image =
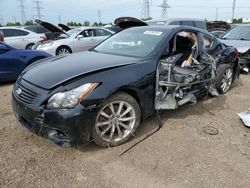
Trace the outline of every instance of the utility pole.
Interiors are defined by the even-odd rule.
[[[142,16],[145,20],[146,19],[150,18],[150,0],[143,0],[142,11]]]
[[[4,25],[4,20],[1,16],[0,14],[0,25]]]
[[[34,9],[38,10],[37,11],[37,15],[36,16],[38,17],[39,21],[43,16],[41,13],[41,9],[43,9],[40,5],[42,1],[38,0],[34,0],[35,5]]]
[[[24,2],[26,0],[18,0],[16,1],[20,2],[19,8],[20,6],[21,17],[22,23],[23,25],[26,21],[25,9]]]
[[[101,21],[101,10],[98,10],[98,18],[100,24]]]
[[[16,17],[14,15],[13,18],[14,23],[17,23]]]
[[[168,5],[167,0],[163,0],[163,3],[160,5],[158,6],[162,8],[161,18],[167,18],[168,16],[168,8],[172,8]]]
[[[59,23],[63,23],[61,21],[61,16],[59,14],[58,17]]]
[[[236,0],[233,0],[232,14],[232,24],[234,19],[235,13]]]
[[[216,17],[215,19],[217,22],[218,18],[219,8],[216,8]]]

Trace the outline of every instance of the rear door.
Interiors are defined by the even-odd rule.
[[[108,37],[112,35],[112,33],[106,30],[102,29],[94,29],[94,38],[93,42],[94,46],[95,46],[104,40]]]
[[[74,46],[75,52],[86,51],[93,47],[94,47],[96,42],[95,41],[94,33],[93,29],[86,29],[84,30],[80,33],[73,39],[74,41]]]

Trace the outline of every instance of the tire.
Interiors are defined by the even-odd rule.
[[[71,49],[69,47],[65,46],[63,46],[59,47],[56,51],[56,55],[68,54],[72,53]]]
[[[34,45],[34,43],[30,43],[32,44],[28,44],[25,49],[30,50],[31,50]]]
[[[218,91],[220,94],[224,94],[228,92],[230,90],[233,83],[234,71],[232,66],[228,64],[221,64],[223,65],[219,65],[218,70],[218,76],[216,84],[216,87]]]
[[[141,118],[141,111],[139,106],[136,100],[131,96],[124,92],[119,92],[121,93],[114,94],[103,103],[102,106],[96,115],[95,124],[92,128],[92,138],[97,145],[104,147],[111,147],[119,145],[124,143],[132,137],[139,126]]]

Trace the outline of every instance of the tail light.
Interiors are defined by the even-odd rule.
[[[1,33],[0,35],[0,41],[3,42],[4,41],[4,37]]]

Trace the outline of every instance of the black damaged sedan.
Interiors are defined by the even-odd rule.
[[[78,53],[72,55],[55,57],[38,62],[25,69],[14,85],[12,102],[13,110],[18,121],[29,130],[50,140],[57,144],[65,147],[80,144],[92,140],[97,144],[103,146],[114,146],[124,143],[135,133],[141,121],[151,115],[157,110],[173,110],[188,103],[194,103],[209,93],[214,96],[225,93],[229,90],[234,81],[238,76],[239,70],[237,53],[235,49],[224,45],[214,37],[205,31],[190,27],[180,26],[142,26],[127,29],[116,34],[106,40],[90,51]]]

